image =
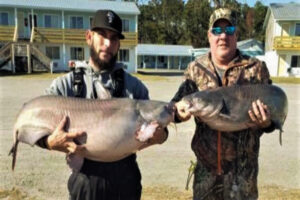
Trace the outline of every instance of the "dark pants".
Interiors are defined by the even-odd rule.
[[[142,187],[141,184],[141,175],[138,166],[136,162],[136,155],[132,155],[124,159],[116,162],[105,163],[103,162],[97,162],[85,159],[82,169],[79,173],[72,173],[69,179],[68,183],[68,187],[70,196],[70,200],[140,200]]]

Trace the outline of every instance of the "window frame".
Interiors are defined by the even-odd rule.
[[[70,29],[80,29],[84,29],[84,17],[79,15],[73,15],[69,16],[69,25]],[[81,28],[77,26],[78,25],[77,20],[78,18],[82,18],[82,27]],[[73,27],[72,26],[72,18],[76,17],[74,18],[76,18],[76,26],[75,28]]]
[[[122,20],[122,32],[130,32],[130,19],[124,18],[120,20]],[[128,22],[128,30],[125,30],[125,28],[124,23],[127,22]]]
[[[129,62],[130,60],[130,50],[128,49],[119,49],[118,56],[118,61],[123,62]],[[125,53],[123,52],[129,52],[127,53],[123,54]]]
[[[295,26],[295,36],[300,36],[300,23],[296,23]],[[297,26],[299,27],[298,31],[299,29],[298,35],[297,32]]]
[[[84,47],[74,46],[72,47],[70,47],[70,59],[73,60],[77,60],[84,61],[85,60],[84,56],[85,57],[84,51],[85,51]],[[77,51],[79,50],[77,49],[82,49],[82,59],[77,58],[81,56],[77,56],[79,55]],[[75,57],[72,57],[72,49],[75,49]]]
[[[9,13],[4,11],[0,11],[0,25],[7,26],[9,25]],[[4,24],[3,21],[2,14],[7,14],[7,24]]]
[[[60,28],[59,21],[59,15],[55,14],[44,14],[44,27],[47,28]],[[46,26],[46,16],[50,16],[50,17],[51,22],[50,20],[50,26]],[[53,20],[53,17],[57,17],[57,26],[53,26],[53,22],[52,24]]]
[[[300,55],[292,55],[291,58],[291,68],[300,68]],[[292,60],[294,59],[292,58],[296,58],[296,63],[295,67],[294,65],[293,67],[293,61],[294,62],[295,62],[295,61]]]
[[[51,59],[54,60],[60,60],[60,47],[58,46],[46,46],[45,49],[45,55]],[[55,49],[53,48],[58,48],[58,53],[56,58],[56,55],[53,50]],[[48,52],[47,49],[49,50],[51,47],[51,52],[50,55],[51,53],[50,57],[47,52]]]

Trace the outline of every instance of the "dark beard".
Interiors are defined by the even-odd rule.
[[[111,57],[111,58],[108,62],[104,61],[99,58],[99,53],[101,52],[97,53],[94,47],[92,45],[90,48],[90,56],[93,62],[99,70],[112,70],[115,65],[117,58],[117,54]]]

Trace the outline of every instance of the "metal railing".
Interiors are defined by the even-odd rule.
[[[276,36],[274,39],[273,48],[276,50],[300,50],[300,36]]]
[[[11,42],[14,40],[15,30],[15,26],[0,26],[0,41]]]
[[[85,45],[86,43],[85,34],[86,30],[80,29],[67,29],[51,28],[47,28],[35,27],[33,36],[32,41],[38,43],[54,43],[61,44],[59,43],[72,44],[78,44]],[[121,41],[121,47],[122,45],[131,46],[136,46],[138,41],[136,32],[124,32],[125,39]]]

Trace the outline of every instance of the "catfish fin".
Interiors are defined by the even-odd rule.
[[[10,156],[12,153],[12,170],[13,172],[15,167],[16,161],[17,152],[18,144],[19,142],[17,138],[18,134],[18,132],[14,133],[16,134],[15,137],[16,135],[15,141],[8,155]]]
[[[45,136],[49,135],[53,132],[49,128],[26,125],[19,128],[18,133],[18,138],[16,138],[20,141],[30,145],[33,146],[37,141]]]

